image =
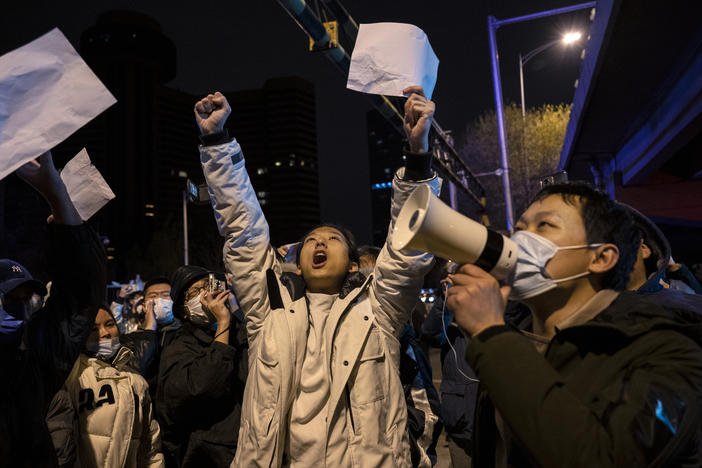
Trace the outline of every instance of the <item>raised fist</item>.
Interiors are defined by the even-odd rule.
[[[403,90],[403,94],[407,95],[408,98],[405,104],[405,109],[403,126],[409,142],[410,151],[415,152],[425,152],[429,150],[428,140],[428,136],[435,110],[435,104],[424,96],[424,92],[421,86],[412,86]]]
[[[224,124],[231,111],[231,108],[226,99],[220,92],[215,92],[214,94],[210,94],[196,103],[194,107],[195,119],[202,135],[206,135],[220,132],[224,129]]]

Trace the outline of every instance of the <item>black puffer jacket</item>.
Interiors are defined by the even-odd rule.
[[[229,467],[235,455],[241,416],[241,406],[247,371],[247,342],[243,316],[234,314],[231,320],[228,345],[213,341],[214,332],[201,329],[185,321],[169,345],[163,349],[159,369],[159,380],[156,403],[157,417],[162,429],[162,444],[167,466],[198,467]]]
[[[496,407],[511,435],[507,448],[509,466],[571,467],[700,466],[702,459],[698,443],[702,412],[702,317],[696,313],[680,309],[664,308],[633,292],[622,292],[612,304],[589,322],[557,331],[543,356],[537,352],[532,343],[518,331],[507,326],[487,328],[470,342],[466,358],[480,379],[481,392],[476,413],[473,462],[476,467],[495,467],[495,449],[498,438],[495,420]]]
[[[0,388],[0,464],[4,467],[38,467],[57,466],[56,456],[45,420],[50,402],[68,376],[92,329],[98,308],[103,299],[106,285],[105,257],[102,245],[89,225],[73,226],[52,224],[49,228],[49,272],[53,282],[50,296],[43,308],[33,315],[25,326],[22,347],[3,347],[0,351],[0,374],[2,381]]]

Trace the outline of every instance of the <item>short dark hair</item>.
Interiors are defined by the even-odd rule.
[[[164,276],[162,277],[155,277],[149,280],[145,283],[144,284],[143,291],[146,295],[146,291],[152,286],[159,284],[166,284],[170,286],[171,286],[171,284],[168,278]]]
[[[338,230],[344,237],[347,247],[350,261],[358,263],[360,262],[360,258],[358,249],[354,236],[350,230],[342,226],[331,223],[323,223],[314,227],[306,232],[297,243],[296,258],[296,265],[300,266],[300,253],[304,242],[311,232],[317,229],[326,227]]]
[[[111,317],[115,320],[115,318],[112,310],[111,307],[104,302],[101,302],[98,307],[98,311],[100,310],[104,310],[109,313]]]
[[[375,246],[369,245],[363,245],[359,247],[358,248],[359,257],[361,257],[367,255],[371,255],[375,258],[376,258],[380,255],[381,249]]]
[[[632,270],[637,257],[641,237],[640,232],[636,227],[629,212],[610,198],[607,194],[596,189],[586,182],[570,182],[545,186],[536,194],[532,202],[542,201],[550,195],[560,195],[563,201],[579,209],[586,233],[586,239],[589,244],[598,243],[613,243],[619,250],[619,258],[616,265],[602,276],[602,287],[621,291],[625,290]]]

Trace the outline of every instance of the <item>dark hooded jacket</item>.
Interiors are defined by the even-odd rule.
[[[96,235],[88,225],[75,226],[59,225],[52,223],[49,227],[49,274],[53,281],[50,297],[42,308],[24,325],[23,346],[3,346],[0,350],[0,375],[4,381],[0,388],[0,464],[4,467],[49,467],[57,465],[56,455],[45,421],[50,402],[68,376],[92,329],[98,308],[103,299],[106,283],[104,250]]]
[[[248,363],[246,332],[242,313],[232,315],[229,331],[229,345],[214,341],[215,331],[199,328],[185,319],[179,329],[174,332],[171,342],[161,352],[156,403],[157,418],[161,426],[163,451],[168,466],[195,467],[229,467],[235,455],[240,422],[242,400]],[[183,319],[183,304],[185,292],[190,285],[209,274],[208,270],[191,266],[180,268],[173,273],[171,295],[174,301],[174,314]]]
[[[549,467],[700,466],[702,460],[698,444],[702,406],[702,317],[689,311],[662,307],[633,292],[623,292],[605,310],[585,324],[558,330],[542,356],[520,331],[509,326],[488,328],[474,338],[468,348],[466,359],[481,380],[481,388],[476,413],[473,461],[476,467],[495,467],[496,445],[499,441],[495,413],[496,407],[512,437],[507,449],[509,466],[538,466]]]

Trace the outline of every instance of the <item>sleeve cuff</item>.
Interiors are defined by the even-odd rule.
[[[433,156],[431,152],[421,152],[417,153],[409,151],[408,147],[404,147],[404,152],[405,170],[403,178],[406,180],[415,181],[421,181],[433,178],[434,172],[431,167],[431,162]]]
[[[221,132],[199,136],[200,143],[204,146],[213,146],[228,143],[233,139],[229,135],[228,131],[225,127]]]

